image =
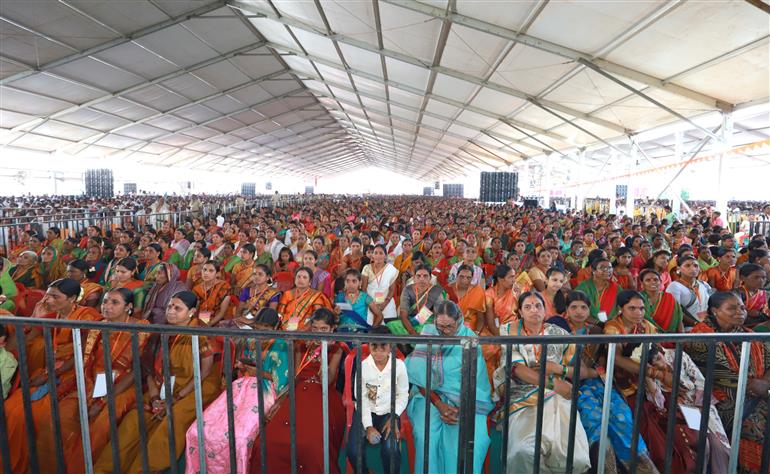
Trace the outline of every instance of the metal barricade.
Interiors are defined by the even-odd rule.
[[[513,468],[507,465],[506,451],[509,441],[509,407],[513,381],[511,347],[515,344],[541,344],[540,358],[534,451],[534,473],[540,472],[548,344],[575,344],[578,351],[590,344],[608,345],[607,380],[611,380],[615,367],[616,343],[641,343],[639,386],[643,387],[650,344],[659,343],[674,344],[675,354],[672,391],[668,411],[664,474],[670,471],[677,411],[677,394],[680,388],[678,370],[682,365],[684,344],[697,342],[708,346],[703,400],[710,400],[714,385],[715,349],[718,343],[742,344],[735,412],[742,413],[745,400],[751,341],[768,341],[768,335],[756,333],[702,334],[616,335],[481,337],[410,336],[262,331],[161,325],[133,325],[120,323],[0,317],[0,324],[14,327],[19,353],[19,383],[27,428],[34,426],[30,375],[26,360],[24,328],[31,326],[41,329],[45,344],[45,362],[50,374],[45,381],[50,393],[56,393],[54,334],[61,328],[72,329],[74,364],[86,473],[93,472],[89,439],[88,411],[83,356],[85,333],[99,330],[103,347],[105,373],[111,373],[110,333],[121,332],[131,334],[133,385],[138,402],[143,398],[138,334],[159,334],[163,379],[166,394],[172,393],[169,338],[183,335],[192,337],[191,356],[193,361],[195,406],[200,470],[205,473],[207,460],[203,424],[204,403],[203,398],[199,337],[223,337],[224,361],[229,361],[232,355],[230,345],[234,338],[247,336],[261,341],[279,338],[287,341],[289,366],[295,367],[295,345],[305,341],[320,341],[321,351],[323,443],[324,457],[316,461],[328,473],[336,459],[330,459],[329,416],[328,405],[329,401],[328,356],[330,344],[344,343],[356,350],[354,390],[356,411],[360,414],[362,407],[362,348],[369,343],[391,343],[391,362],[396,359],[396,344],[424,344],[427,361],[423,396],[427,405],[424,416],[425,431],[415,438],[422,438],[422,462],[424,472],[432,472],[429,458],[431,416],[430,401],[434,390],[432,376],[433,354],[458,346],[462,350],[461,391],[458,420],[457,473],[471,473],[479,469],[474,467],[476,400],[476,387],[479,374],[476,369],[482,346],[493,345],[505,348],[506,357],[500,362],[507,374],[498,406],[502,407],[502,447],[499,459],[502,473]],[[34,429],[27,429],[31,472],[38,473],[42,463],[56,462],[59,472],[66,472],[65,454],[62,447],[58,399],[49,396],[53,429],[57,443],[53,453],[43,453],[36,450]],[[297,473],[297,428],[296,386],[294,378],[289,376],[287,401],[289,412],[291,473]],[[112,377],[106,376],[107,396],[114,472],[123,471],[118,453],[119,439]],[[597,472],[603,472],[607,462],[606,453],[612,384],[606,383],[604,389]],[[579,415],[577,411],[578,383],[572,386],[572,398],[568,424],[569,438],[565,471],[573,473],[574,439]],[[697,442],[697,472],[703,472],[707,452],[706,441],[711,405],[705,402],[700,410],[700,429]],[[232,365],[223,363],[228,433],[235,433]],[[637,467],[637,451],[643,390],[638,390],[633,422],[630,471],[635,474]],[[0,451],[5,472],[11,471],[6,409],[0,403]],[[144,472],[148,472],[146,413],[140,409],[137,413],[141,464]],[[729,473],[736,472],[742,419],[739,415],[733,426]],[[396,376],[397,363],[390,363],[390,422],[395,427]],[[262,473],[267,473],[267,460],[270,454],[265,436],[259,436],[260,468]],[[236,473],[236,447],[230,434],[228,450],[219,454],[230,458],[230,472]],[[170,472],[177,473],[176,445],[173,436],[169,436]],[[267,427],[263,395],[260,389],[258,397],[260,431]],[[766,472],[770,459],[770,438],[765,437],[762,457],[762,472]],[[171,404],[166,404],[166,424],[171,434],[176,422]],[[574,357],[572,379],[580,379],[580,357]],[[354,471],[361,472],[364,449],[360,449]],[[265,374],[256,370],[256,385],[261,388]],[[262,352],[255,351],[256,367],[262,367]],[[396,450],[391,450],[391,461],[395,460]]]

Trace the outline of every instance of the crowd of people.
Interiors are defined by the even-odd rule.
[[[2,262],[0,308],[5,316],[243,329],[229,361],[218,339],[199,337],[200,396],[205,407],[202,426],[196,423],[193,338],[180,333],[168,340],[168,372],[165,368],[158,334],[140,333],[138,355],[127,333],[112,330],[108,346],[98,331],[84,331],[84,365],[91,450],[95,472],[139,472],[141,443],[137,413],[144,413],[150,471],[169,469],[170,439],[187,472],[200,472],[199,440],[203,437],[207,472],[230,472],[228,443],[235,443],[237,472],[259,472],[263,460],[271,473],[290,471],[293,415],[298,470],[323,472],[323,394],[326,390],[330,470],[368,464],[362,446],[377,446],[383,467],[409,459],[411,472],[422,472],[426,456],[430,472],[456,473],[461,421],[474,423],[473,471],[480,474],[489,460],[492,435],[508,425],[507,468],[510,473],[532,472],[538,422],[542,424],[539,460],[542,472],[563,472],[567,462],[571,403],[577,403],[573,472],[596,472],[605,384],[612,383],[606,472],[625,472],[634,460],[640,473],[664,472],[667,442],[672,448],[671,473],[694,473],[697,457],[704,455],[713,472],[727,472],[734,416],[741,416],[739,471],[759,473],[770,391],[770,342],[751,342],[744,413],[735,415],[742,344],[716,342],[712,398],[704,401],[705,371],[711,349],[704,343],[685,343],[677,378],[673,345],[618,344],[612,381],[605,376],[608,353],[606,345],[527,344],[511,339],[510,355],[504,344],[478,346],[473,413],[461,413],[463,352],[461,346],[373,342],[358,349],[340,342],[329,343],[325,362],[319,341],[287,343],[292,331],[359,333],[408,337],[491,336],[561,336],[573,334],[739,333],[770,330],[767,289],[770,258],[766,236],[754,235],[740,241],[707,211],[683,220],[676,215],[631,217],[480,204],[468,200],[407,197],[329,198],[190,219],[175,227],[161,218],[141,225],[90,227],[81,235],[64,237],[55,227],[42,235],[28,229]],[[53,453],[56,441],[49,397],[56,396],[67,472],[82,472],[84,466],[71,330],[52,329],[56,390],[49,394],[46,344],[41,329],[25,325],[23,348],[17,347],[13,324],[0,331],[0,374],[13,473],[29,470],[28,431],[33,430],[37,453]],[[707,452],[697,452],[698,431],[688,424],[685,411],[708,404]],[[225,364],[231,364],[234,432],[229,429]],[[133,356],[141,358],[143,398],[135,399]],[[30,394],[19,388],[18,359],[23,353],[30,380]],[[112,358],[112,393],[105,393],[105,347]],[[668,414],[674,380],[678,380],[677,413]],[[30,401],[35,426],[25,425],[24,396]],[[640,411],[638,444],[633,448],[634,412]],[[287,392],[293,380],[296,414],[291,413]],[[669,414],[676,422],[673,439],[666,439]],[[109,438],[111,417],[118,423],[116,440]],[[270,340],[248,334],[254,330],[275,334]],[[359,411],[355,389],[359,375],[362,394]],[[261,436],[267,445],[267,459],[261,459]],[[109,414],[106,396],[113,397],[115,410]],[[56,469],[52,463],[41,463],[42,471]],[[173,377],[170,394],[163,374]],[[361,358],[361,374],[356,373],[355,357]],[[537,408],[542,388],[542,420]],[[165,419],[173,414],[173,432]],[[544,359],[545,387],[540,385]]]

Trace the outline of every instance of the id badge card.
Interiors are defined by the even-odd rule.
[[[98,373],[95,380],[92,398],[100,398],[106,396],[107,394],[106,373]],[[113,370],[112,377],[114,383],[115,380],[115,373]]]
[[[375,292],[375,296],[374,299],[375,303],[380,304],[384,303],[386,294],[383,292]]]
[[[166,382],[162,382],[160,390],[159,397],[162,400],[166,400],[165,383]],[[169,378],[169,382],[171,393],[172,398],[173,396],[175,380],[175,377],[176,376],[172,375]]]
[[[287,322],[286,329],[284,330],[291,331],[295,331],[298,329],[299,319],[294,317],[291,317]]]
[[[432,316],[432,311],[427,308],[425,306],[420,309],[421,310],[417,313],[416,318],[420,325],[421,324],[425,324],[428,319]]]
[[[211,319],[212,313],[213,312],[208,311],[204,311],[199,313],[199,319],[203,322],[208,325]]]

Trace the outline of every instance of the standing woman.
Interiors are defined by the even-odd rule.
[[[176,266],[164,262],[158,270],[154,282],[147,295],[142,318],[154,324],[166,324],[165,316],[167,307],[172,296],[177,293],[187,289],[184,283],[179,281],[179,270]]]
[[[113,274],[108,285],[104,286],[106,291],[119,288],[126,288],[130,290],[134,293],[134,310],[140,313],[143,309],[146,292],[143,286],[144,282],[135,278],[137,267],[137,261],[129,256],[120,260],[115,264]]]
[[[110,437],[110,420],[107,405],[109,396],[113,399],[115,409],[116,423],[120,423],[123,416],[136,406],[136,393],[133,386],[134,380],[131,341],[131,332],[110,331],[110,352],[113,374],[113,389],[111,394],[104,393],[94,397],[94,389],[97,379],[105,375],[103,344],[101,331],[91,331],[85,343],[84,356],[84,368],[89,424],[91,450],[93,459],[97,459]],[[69,472],[84,472],[85,468],[82,453],[82,440],[80,434],[79,404],[75,383],[69,385],[68,392],[59,391],[60,400],[59,413],[63,438],[62,441]],[[115,323],[144,324],[149,322],[134,317],[133,308],[133,293],[125,288],[113,290],[106,294],[101,306],[101,312],[105,322]],[[143,349],[149,333],[138,333],[140,353]]]
[[[447,473],[457,473],[459,423],[461,400],[463,353],[461,346],[453,344],[434,346],[429,360],[427,346],[419,343],[405,361],[409,380],[413,387],[407,409],[408,416],[413,426],[415,453],[415,472],[423,472],[424,445],[425,436],[429,433],[428,455],[430,472]],[[488,377],[477,377],[475,389],[474,426],[473,473],[481,474],[490,441],[486,417],[493,407]],[[441,301],[435,307],[435,324],[423,325],[421,334],[434,337],[464,337],[473,336],[473,332],[464,324],[462,314],[456,304],[450,301]],[[483,374],[486,368],[480,353],[480,348],[476,347],[477,355],[476,361],[478,374]],[[428,400],[426,374],[431,369],[431,392]],[[425,425],[425,411],[430,409],[430,426]]]
[[[324,473],[324,457],[322,440],[326,435],[323,424],[322,350],[320,336],[334,332],[336,325],[336,315],[327,308],[320,308],[314,311],[308,322],[310,332],[317,333],[320,340],[310,340],[296,345],[294,361],[296,365],[289,377],[295,377],[296,437],[296,459],[298,470],[309,473]],[[285,473],[291,471],[291,457],[290,402],[287,396],[282,396],[272,410],[275,414],[260,435],[265,437],[267,446],[267,473]],[[338,343],[330,342],[328,346],[328,385],[327,390],[329,457],[330,472],[338,473],[339,448],[343,439],[345,428],[345,413],[341,396],[338,391],[334,389],[343,351]],[[260,442],[256,439],[253,445],[250,473],[259,473],[261,464]]]
[[[71,261],[67,267],[66,273],[66,277],[74,280],[80,282],[81,288],[81,292],[77,302],[79,305],[97,308],[99,304],[103,291],[103,287],[93,282],[88,279],[89,271],[88,265],[84,260],[76,259]]]
[[[283,395],[290,375],[288,363],[288,345],[284,339],[259,339],[246,336],[236,338],[236,367],[238,371],[238,378],[232,382],[233,417],[235,424],[234,442],[236,449],[237,472],[244,473],[248,472],[249,460],[251,449],[260,431],[259,418],[260,410],[266,417],[278,398]],[[206,456],[206,472],[211,473],[229,473],[231,468],[229,456],[223,454],[227,453],[231,436],[222,435],[228,432],[228,412],[227,395],[225,391],[207,407],[203,415]],[[186,473],[191,474],[200,473],[197,424],[193,423],[187,431],[186,440]],[[280,327],[280,320],[276,311],[270,308],[262,308],[248,325],[255,331],[277,331]],[[263,407],[259,403],[259,390],[263,391]],[[261,355],[261,366],[257,367],[257,350]],[[261,385],[257,384],[257,369],[261,372]]]
[[[281,292],[272,286],[271,271],[270,267],[265,264],[255,264],[252,275],[241,292],[239,299],[239,305],[236,312],[236,316],[247,319],[251,319],[264,308],[277,309],[280,300]]]
[[[661,291],[661,286],[660,277],[657,271],[650,269],[643,269],[639,277],[643,291],[642,295],[645,302],[645,318],[649,321],[654,324],[658,332],[669,333],[684,333],[683,316],[681,307],[671,293]]]
[[[415,335],[419,334],[424,324],[432,323],[435,306],[442,300],[446,299],[446,293],[440,285],[432,283],[430,266],[420,263],[415,265],[414,283],[406,286],[401,295],[399,311],[399,320],[392,321],[387,324],[393,334],[405,335],[410,334]]]
[[[768,414],[768,402],[770,393],[770,342],[756,340],[749,344],[748,373],[746,396],[742,417],[740,446],[738,464],[740,473],[760,473],[765,430]],[[714,372],[714,396],[717,400],[716,407],[724,425],[729,428],[733,426],[739,378],[739,361],[741,360],[742,344],[730,342],[717,342]],[[747,315],[744,303],[738,296],[731,292],[718,292],[709,297],[707,317],[693,328],[692,333],[706,334],[721,333],[748,333],[753,332],[743,325]],[[685,350],[700,369],[705,371],[708,364],[708,345],[700,342],[685,343]]]
[[[157,351],[151,371],[146,380],[146,392],[141,406],[125,414],[118,428],[120,465],[123,472],[141,472],[140,441],[136,409],[144,410],[147,439],[147,451],[150,471],[162,471],[169,468],[169,435],[166,417],[167,403],[173,412],[174,430],[171,434],[174,438],[176,451],[174,459],[179,459],[185,448],[185,435],[188,428],[195,420],[195,382],[193,374],[192,345],[192,335],[178,334],[169,339],[169,376],[176,378],[171,393],[161,398],[161,389],[164,385],[162,351]],[[176,294],[171,298],[166,315],[168,324],[181,327],[187,326],[194,327],[204,326],[196,316],[197,298],[193,292],[184,291]],[[213,367],[214,361],[205,336],[198,336],[199,344],[202,402],[205,406],[216,397],[220,389],[220,375]],[[112,473],[114,469],[111,446],[104,447],[94,467],[95,473]]]
[[[615,335],[638,334],[657,334],[655,326],[645,319],[645,299],[640,293],[632,290],[622,290],[617,298],[618,315],[605,324],[603,333]],[[652,401],[645,398],[643,402],[639,433],[645,440],[649,449],[651,458],[658,469],[662,470],[665,463],[665,453],[667,442],[667,404],[661,409]],[[637,390],[646,390],[646,386],[638,388],[637,383],[641,366],[638,358],[634,359],[632,355],[639,344],[618,344],[615,360],[616,366],[614,376],[614,382],[625,398],[632,411],[635,411]],[[673,456],[671,472],[679,474],[692,473],[695,467],[697,432],[689,429],[683,418],[678,417],[676,435],[673,440]],[[645,385],[659,381],[671,387],[673,379],[671,372],[650,367],[646,372]]]
[[[198,319],[207,325],[212,327],[217,325],[225,319],[230,319],[231,312],[229,312],[230,304],[230,287],[229,283],[223,280],[219,279],[219,263],[214,260],[209,260],[202,267],[201,280],[192,290],[198,300]]]
[[[55,443],[48,387],[48,373],[45,363],[45,344],[42,329],[33,327],[24,337],[27,348],[27,361],[30,379],[34,426],[26,426],[24,411],[22,390],[17,390],[8,397],[5,403],[8,439],[10,447],[12,472],[29,472],[29,448],[27,442],[27,431],[34,430],[38,454],[49,455],[55,451]],[[98,321],[102,316],[95,309],[77,305],[76,301],[81,289],[77,281],[66,278],[51,282],[45,295],[36,306],[33,317],[51,318],[72,321]],[[52,329],[55,369],[55,376],[60,382],[57,391],[73,384],[75,379],[72,334],[71,328],[61,327]],[[41,469],[54,468],[56,466],[41,463]]]
[[[513,344],[512,349],[512,374],[506,374],[504,366],[500,366],[494,373],[495,388],[502,394],[507,376],[516,380],[511,384],[510,405],[502,416],[509,416],[509,443],[507,447],[508,473],[533,471],[533,454],[535,450],[536,423],[538,398],[539,368],[543,346],[539,344]],[[565,465],[569,433],[563,428],[569,425],[572,385],[567,379],[571,378],[573,368],[569,365],[575,353],[575,346],[566,344],[548,344],[546,359],[546,385],[544,393],[542,432],[541,443],[547,448],[542,451],[540,463],[545,472],[554,472]],[[535,292],[524,292],[518,300],[520,320],[501,325],[499,334],[515,336],[561,336],[570,334],[557,326],[545,322],[545,306],[542,296]],[[583,473],[590,466],[588,441],[582,423],[577,419],[574,438],[575,447],[573,462],[575,472]]]
[[[280,298],[277,310],[282,320],[282,328],[286,331],[305,331],[309,329],[309,318],[318,308],[326,308],[331,310],[331,304],[329,300],[322,292],[313,289],[310,285],[312,278],[312,271],[306,267],[301,267],[296,271],[294,281],[295,287],[283,293]]]
[[[40,272],[44,285],[49,285],[53,282],[64,277],[66,272],[66,265],[58,256],[58,252],[55,247],[48,246],[43,249],[41,255]]]
[[[362,287],[372,299],[382,314],[385,323],[396,320],[398,316],[394,298],[395,286],[398,280],[399,271],[386,260],[387,256],[385,246],[381,244],[376,244],[373,251],[372,262],[364,267],[362,271]],[[374,313],[370,310],[367,317],[374,322]]]

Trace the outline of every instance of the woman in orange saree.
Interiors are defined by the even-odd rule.
[[[110,425],[109,412],[107,408],[108,396],[114,399],[116,423],[120,423],[124,415],[136,406],[136,395],[133,384],[131,333],[115,331],[110,332],[110,352],[113,375],[113,387],[112,394],[95,390],[99,378],[104,379],[105,372],[102,331],[91,331],[85,344],[84,355],[84,370],[88,411],[91,451],[94,459],[98,459],[101,452],[110,439]],[[74,384],[71,391],[62,398],[59,407],[63,447],[67,461],[68,472],[84,472],[85,468],[82,453],[78,399]],[[148,324],[148,321],[133,317],[133,293],[125,288],[113,290],[106,294],[101,306],[102,315],[105,321],[116,323]],[[147,339],[148,333],[139,333],[139,347],[141,352]]]
[[[507,265],[500,265],[495,268],[493,275],[493,284],[485,291],[486,303],[486,331],[491,335],[498,336],[500,326],[515,320],[518,307],[517,301],[520,291],[516,283],[516,271]],[[487,345],[482,347],[482,351],[488,370],[498,367],[501,351],[500,345]]]
[[[39,262],[39,257],[33,251],[25,250],[16,258],[16,265],[11,271],[11,275],[14,282],[23,285],[27,288],[32,289],[44,289],[43,279],[40,273]]]
[[[184,452],[186,431],[196,418],[192,350],[192,335],[178,334],[169,338],[169,377],[174,377],[175,381],[169,397],[162,396],[161,388],[164,384],[162,350],[155,355],[150,374],[146,379],[147,387],[142,404],[124,415],[118,428],[119,450],[121,472],[132,473],[142,472],[137,410],[143,408],[146,428],[149,470],[155,472],[163,471],[169,468],[169,435],[166,417],[167,403],[171,404],[173,420],[173,434],[176,449],[175,458],[179,458]],[[169,325],[197,327],[206,325],[196,317],[197,298],[192,292],[182,291],[172,297],[167,309],[166,318]],[[199,345],[202,400],[204,407],[220,393],[220,372],[214,369],[214,359],[205,336],[198,336]],[[112,473],[114,469],[111,445],[106,445],[94,466],[94,473]]]
[[[67,269],[66,276],[79,282],[81,286],[81,293],[77,301],[79,305],[97,308],[102,296],[103,290],[102,286],[92,282],[88,279],[89,267],[85,261],[80,259],[75,259],[68,264]]]
[[[120,288],[125,288],[134,292],[134,309],[139,312],[143,311],[146,292],[144,282],[135,278],[138,265],[136,260],[130,256],[119,260],[115,263],[113,273],[107,285],[105,285],[105,291]]]
[[[219,271],[219,263],[213,260],[210,260],[202,266],[201,282],[193,287],[193,292],[198,299],[198,318],[208,326],[215,326],[227,319],[231,319],[232,312],[230,309],[230,286],[228,282],[218,279]]]
[[[240,295],[242,291],[247,285],[255,270],[255,266],[254,255],[256,251],[254,244],[246,243],[239,248],[238,254],[241,260],[241,261],[234,265],[231,274],[231,285],[234,295]]]
[[[394,267],[400,272],[394,290],[394,297],[397,307],[400,305],[400,296],[404,287],[404,282],[409,278],[404,276],[409,273],[410,273],[411,269],[413,254],[413,244],[412,240],[407,238],[401,242],[402,252],[395,259],[393,263]]]
[[[29,472],[29,447],[27,441],[27,431],[33,428],[36,435],[36,449],[39,456],[49,456],[55,452],[55,441],[53,432],[51,408],[48,391],[48,370],[44,367],[45,345],[41,329],[34,328],[26,334],[32,403],[33,427],[26,426],[23,403],[23,391],[18,390],[9,396],[4,405],[7,424],[8,443],[10,447],[12,472]],[[101,319],[100,314],[93,308],[78,306],[76,300],[80,293],[80,284],[71,278],[54,281],[49,287],[46,294],[36,307],[34,317],[50,317],[72,321],[95,321]],[[72,333],[70,328],[54,328],[52,332],[56,376],[59,381],[56,396],[69,392],[75,384]],[[55,463],[39,462],[41,472],[56,471]]]
[[[283,330],[288,331],[303,331],[308,330],[308,320],[315,310],[321,307],[332,309],[332,305],[326,296],[322,292],[313,289],[310,285],[312,278],[312,271],[306,267],[300,267],[295,274],[295,288],[283,293],[279,301],[278,308],[278,312],[282,320]]]

